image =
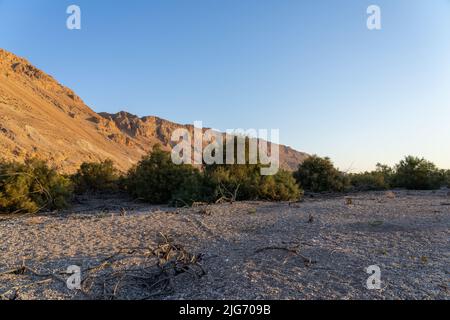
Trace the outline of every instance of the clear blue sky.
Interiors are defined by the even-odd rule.
[[[96,111],[116,112],[123,109],[139,115],[155,115],[182,123],[202,120],[206,126],[224,130],[228,128],[280,128],[281,142],[299,150],[331,157],[342,170],[371,170],[377,162],[392,164],[407,154],[423,156],[443,167],[450,168],[450,0],[444,0],[269,0],[134,0],[129,1],[83,0],[0,0],[0,47],[24,57],[74,90]],[[66,7],[75,3],[82,8],[82,31],[66,30]],[[380,5],[382,12],[382,31],[369,31],[366,27],[366,9],[371,4]]]

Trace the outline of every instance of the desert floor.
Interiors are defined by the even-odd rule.
[[[79,199],[79,204],[68,211],[29,217],[0,219],[0,298],[5,299],[450,299],[450,196],[447,189],[434,192],[410,192],[406,191],[374,192],[335,197],[309,197],[302,203],[245,202],[179,209],[149,206],[120,199]],[[80,266],[82,282],[80,290],[69,290],[65,281],[70,277],[66,272],[69,265]],[[381,290],[368,290],[366,267],[377,265],[381,270]],[[168,248],[175,259],[185,262],[180,272],[173,272],[163,257]],[[168,269],[162,274],[165,265]]]

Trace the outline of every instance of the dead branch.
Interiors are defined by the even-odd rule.
[[[216,204],[220,204],[226,202],[228,202],[232,204],[237,201],[238,195],[239,190],[241,185],[239,183],[233,192],[229,191],[221,182],[218,186],[218,191],[221,196],[216,202]]]
[[[303,261],[305,265],[305,266],[309,266],[318,262],[312,260],[312,259],[307,257],[303,255],[299,252],[299,246],[292,247],[272,246],[267,246],[269,247],[265,247],[255,250],[255,254],[261,253],[265,251],[276,250],[287,251],[288,253],[296,255],[300,257]]]
[[[200,278],[206,274],[201,264],[203,254],[194,254],[186,250],[182,245],[175,243],[171,236],[160,234],[160,239],[155,247],[133,248],[125,248],[101,260],[95,265],[82,269],[81,273],[83,277],[79,292],[91,299],[128,299],[130,292],[142,299],[149,299],[173,292],[174,288],[174,281],[180,274],[188,274],[196,278]],[[0,294],[0,299],[8,299],[17,297],[17,292],[29,286],[58,281],[66,285],[66,280],[57,275],[67,274],[65,272],[55,273],[57,272],[41,273],[27,266],[25,262],[20,266],[0,273],[0,277],[5,275],[32,276],[45,279],[28,285],[12,288],[5,292]],[[129,263],[133,263],[133,267],[127,267]]]
[[[261,248],[256,250],[255,253],[260,253],[265,251],[276,250],[286,251],[290,253],[298,254],[298,249],[296,248],[281,247],[277,246],[269,246],[271,247],[267,247]]]

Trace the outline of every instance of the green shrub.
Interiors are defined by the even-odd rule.
[[[214,200],[213,193],[212,185],[206,180],[204,175],[198,170],[194,170],[192,174],[188,174],[184,180],[182,185],[173,193],[171,198],[169,204],[177,207],[182,206],[191,206],[195,202],[210,202]]]
[[[222,198],[235,201],[256,200],[284,201],[299,200],[303,193],[290,172],[280,170],[277,174],[270,176],[262,176],[260,165],[250,165],[230,165],[208,166],[205,170],[205,179],[208,186],[208,190],[212,190],[212,199],[216,201]]]
[[[446,170],[442,169],[438,171],[440,172],[439,173],[441,178],[441,187],[445,187],[449,188],[450,186],[450,170]]]
[[[12,214],[25,213],[34,213],[44,210],[52,210],[66,208],[72,195],[72,187],[70,179],[58,174],[55,170],[48,167],[43,161],[33,159],[27,161],[23,164],[15,162],[8,162],[0,163],[0,213]]]
[[[450,188],[450,170],[444,170],[443,174],[444,178],[443,177],[444,181],[444,186],[445,186],[449,188]]]
[[[223,164],[204,165],[204,172],[205,178],[212,192],[212,200],[216,201],[220,199],[226,199],[235,201],[248,200],[256,200],[259,194],[258,190],[261,177],[261,166],[258,164],[249,164],[250,139],[246,136],[233,136],[234,150],[234,164],[227,164],[226,153],[224,151],[223,160]],[[238,143],[244,141],[245,149],[245,164],[238,164]]]
[[[157,145],[150,155],[145,157],[135,166],[129,171],[125,181],[125,189],[135,198],[154,204],[166,204],[175,200],[190,202],[197,200],[197,195],[201,193],[202,185],[200,173],[197,169],[189,165],[175,165],[171,159],[170,153],[162,151]]]
[[[75,186],[75,190],[77,193],[81,193],[97,191],[101,192],[108,191],[118,191],[118,183],[120,175],[118,170],[114,167],[114,163],[110,160],[106,160],[102,162],[92,163],[83,163],[80,167],[76,174],[71,177],[73,181]]]
[[[389,184],[386,179],[386,176],[382,173],[378,171],[370,172],[355,174],[349,175],[350,181],[353,188],[358,191],[367,191],[386,190],[390,188]]]
[[[323,158],[313,155],[307,159],[302,163],[294,174],[295,178],[302,188],[303,188],[307,191],[314,192],[341,192],[347,190],[350,184],[349,178],[346,175],[335,168],[332,162],[329,158]]]
[[[261,178],[260,171],[260,167],[257,165],[239,165],[213,165],[205,167],[205,178],[213,191],[211,197],[215,200],[222,198],[238,201],[249,200],[257,200],[260,192],[258,191]]]
[[[411,156],[407,156],[404,160],[400,161],[400,163],[396,165],[393,181],[393,185],[396,187],[417,190],[428,190],[440,188],[445,182],[441,172],[434,163],[428,161],[423,158],[420,158]]]
[[[175,165],[172,161],[170,153],[163,151],[157,146],[152,153],[143,159],[129,171],[125,181],[125,189],[134,197],[155,204],[190,205],[194,202],[216,202],[220,200],[227,200],[232,201],[264,199],[277,201],[290,200],[299,200],[301,192],[293,177],[289,172],[281,171],[275,176],[261,176],[261,165],[242,165],[204,165],[201,171],[190,165]]]
[[[276,175],[270,176],[266,176],[262,177],[261,182],[259,186],[259,198],[264,200],[275,201],[295,201],[300,200],[303,195],[303,192],[298,185],[291,172],[280,170]]]
[[[377,163],[375,173],[382,176],[385,182],[388,186],[389,188],[393,185],[393,181],[395,174],[395,169],[387,165],[383,164]]]
[[[212,190],[212,198],[215,202],[220,199],[225,199],[234,201],[255,200],[261,199],[277,201],[298,200],[302,193],[291,173],[280,170],[276,175],[270,176],[261,176],[261,170],[264,166],[260,164],[249,164],[249,158],[250,142],[248,137],[244,137],[246,154],[245,153],[246,164],[233,164],[233,165],[224,164],[204,165],[204,171],[205,179],[208,185],[208,190]],[[242,136],[236,136],[234,142],[234,157],[235,163],[237,163],[237,147],[238,139],[242,139]],[[224,155],[224,163],[227,162]]]

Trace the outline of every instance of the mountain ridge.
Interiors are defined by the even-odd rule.
[[[106,159],[112,159],[121,171],[126,171],[144,155],[151,151],[154,145],[158,144],[168,151],[171,147],[171,133],[178,128],[185,128],[192,131],[193,125],[179,124],[154,116],[139,117],[130,113],[123,111],[114,114],[105,112],[96,113],[72,90],[59,83],[56,79],[34,66],[27,60],[0,48],[0,149],[2,153],[0,157],[6,160],[24,161],[26,158],[37,157],[45,160],[64,173],[73,173],[83,161],[100,161]],[[293,170],[309,155],[280,144],[280,164],[283,169]]]

